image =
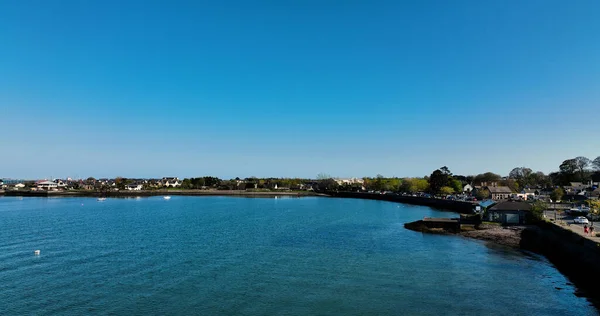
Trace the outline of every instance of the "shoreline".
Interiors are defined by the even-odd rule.
[[[524,230],[539,229],[535,226],[531,225],[512,226],[504,227],[499,225],[487,224],[482,224],[478,225],[472,229],[461,229],[459,223],[449,223],[446,226],[434,225],[438,227],[434,227],[422,220],[417,221],[404,224],[405,229],[411,230],[423,233],[446,235],[452,235],[461,236],[467,238],[485,241],[514,248],[521,249],[522,234]]]
[[[522,235],[523,231],[527,230],[540,229],[536,226],[528,225],[523,225],[521,226],[510,226],[506,227],[496,226],[497,227],[488,226],[479,229],[459,232],[458,235],[468,238],[490,242],[501,245],[524,250],[521,246],[522,242]]]
[[[4,196],[35,197],[132,197],[163,196],[167,195],[178,196],[238,196],[253,197],[290,196],[294,197],[317,196],[327,196],[327,195],[309,191],[284,191],[280,192],[274,191],[259,191],[255,192],[251,191],[231,190],[146,190],[144,191],[111,191],[107,192],[93,191],[8,191],[4,192]]]

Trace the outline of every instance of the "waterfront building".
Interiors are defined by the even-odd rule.
[[[505,201],[494,205],[488,209],[484,218],[489,221],[499,222],[505,225],[511,225],[525,224],[527,215],[531,210],[532,206],[528,203],[520,201]]]
[[[58,188],[58,184],[52,181],[43,180],[45,181],[40,181],[36,182],[36,186],[38,189],[47,190],[57,189]]]

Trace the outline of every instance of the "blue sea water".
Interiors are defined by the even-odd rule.
[[[576,289],[543,257],[456,236],[428,235],[404,229],[403,224],[427,216],[455,216],[429,208],[378,201],[308,197],[304,198],[174,197],[170,201],[157,197],[134,199],[108,199],[102,203],[90,198],[28,198],[0,197],[0,315],[106,315],[489,315],[597,315],[596,311],[586,299],[573,295]],[[33,255],[36,248],[41,251],[39,256]]]

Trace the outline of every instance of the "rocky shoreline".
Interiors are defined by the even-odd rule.
[[[529,225],[530,226],[512,226],[504,227],[493,225],[483,225],[476,230],[464,231],[457,234],[465,237],[492,242],[498,244],[515,248],[521,248],[523,231],[527,230],[536,229],[537,227]]]
[[[462,230],[458,226],[450,225],[446,227],[432,227],[425,222],[420,220],[415,222],[407,223],[403,226],[408,229],[425,233],[453,235],[457,235],[469,238],[491,242],[501,245],[516,248],[522,248],[522,236],[524,231],[536,231],[541,229],[534,225],[510,226],[505,227],[498,225],[484,223],[476,226],[474,229]]]

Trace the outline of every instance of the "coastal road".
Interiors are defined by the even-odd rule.
[[[591,236],[584,233],[583,224],[575,224],[573,221],[574,217],[566,214],[563,212],[556,212],[552,210],[548,210],[544,212],[545,217],[550,220],[554,220],[554,223],[560,226],[568,229],[572,231],[577,233],[582,236],[600,243],[600,237]],[[593,225],[595,230],[594,235],[596,235],[596,233],[600,233],[600,221],[591,222],[591,220],[589,226]]]

